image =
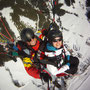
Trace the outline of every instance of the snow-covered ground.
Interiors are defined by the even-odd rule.
[[[68,7],[64,4],[61,8],[70,12],[78,14],[78,17],[72,14],[70,14],[66,13],[66,14],[60,17],[60,19],[62,22],[62,26],[67,29],[69,30],[63,30],[63,35],[64,41],[68,46],[68,47],[74,51],[74,55],[78,57],[80,61],[79,68],[79,73],[81,69],[81,73],[83,70],[84,72],[83,74],[78,76],[74,76],[74,77],[67,80],[67,90],[90,90],[90,84],[89,86],[90,80],[89,82],[90,78],[90,52],[90,24],[87,20],[87,17],[85,16],[86,12],[85,0],[75,0],[74,8],[71,7],[73,6]],[[42,86],[41,80],[35,79],[27,74],[25,70],[23,65],[22,60],[19,59],[21,58],[17,58],[17,62],[11,61],[5,62],[5,66],[1,67],[0,68],[0,90],[46,90],[46,85]],[[16,37],[20,36],[19,35],[19,33],[17,29],[12,21],[10,16],[10,12],[14,12],[13,11],[9,6],[9,8],[5,8],[0,11],[1,12],[3,17],[5,17],[11,29],[15,34]],[[33,25],[34,28],[35,22],[33,21],[29,21],[29,19],[25,17],[21,16],[20,15],[20,20],[27,24]],[[57,14],[56,16],[56,19],[58,18]],[[56,21],[57,23],[58,25],[58,22]],[[7,12],[7,16],[6,14]],[[84,70],[85,68],[85,72]],[[80,2],[82,3],[79,3]],[[29,23],[30,22],[32,23]]]

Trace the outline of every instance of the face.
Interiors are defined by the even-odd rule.
[[[55,48],[60,48],[62,45],[62,41],[61,37],[56,37],[53,41],[53,43],[52,43]]]
[[[36,45],[37,40],[38,39],[34,38],[33,39],[32,38],[30,42],[26,42],[27,44],[32,46]]]

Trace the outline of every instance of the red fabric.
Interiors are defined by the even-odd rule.
[[[41,52],[40,56],[40,60],[44,59],[45,55],[44,52]]]
[[[42,34],[38,37],[41,39],[43,35]]]
[[[56,0],[55,2],[55,6],[57,4]]]
[[[37,39],[37,41],[36,45],[32,47],[35,51],[38,51],[39,45],[40,47],[40,43]]]
[[[67,76],[67,74],[65,73],[62,73],[60,74],[55,75],[58,77],[64,76]]]
[[[30,68],[25,67],[26,70],[29,75],[37,79],[40,79],[40,72],[42,72],[34,67],[28,67]]]
[[[42,33],[47,29],[42,29],[41,31]]]
[[[18,44],[17,43],[17,47],[20,51],[21,50],[21,46]]]

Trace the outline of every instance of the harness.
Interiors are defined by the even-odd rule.
[[[64,48],[61,48],[53,52],[47,52],[46,50],[45,55],[48,57],[49,61],[52,60],[50,61],[56,64],[55,67],[57,64],[57,68],[59,68],[64,64],[65,56],[65,52]]]

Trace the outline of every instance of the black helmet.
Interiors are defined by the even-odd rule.
[[[56,37],[61,37],[61,41],[63,39],[62,34],[63,33],[59,30],[51,30],[50,32],[49,30],[48,36],[48,40],[51,45],[53,41]]]
[[[21,37],[22,41],[26,42],[27,41],[31,41],[32,38],[34,38],[34,34],[33,30],[29,28],[26,28],[22,30],[20,36],[21,34]]]

